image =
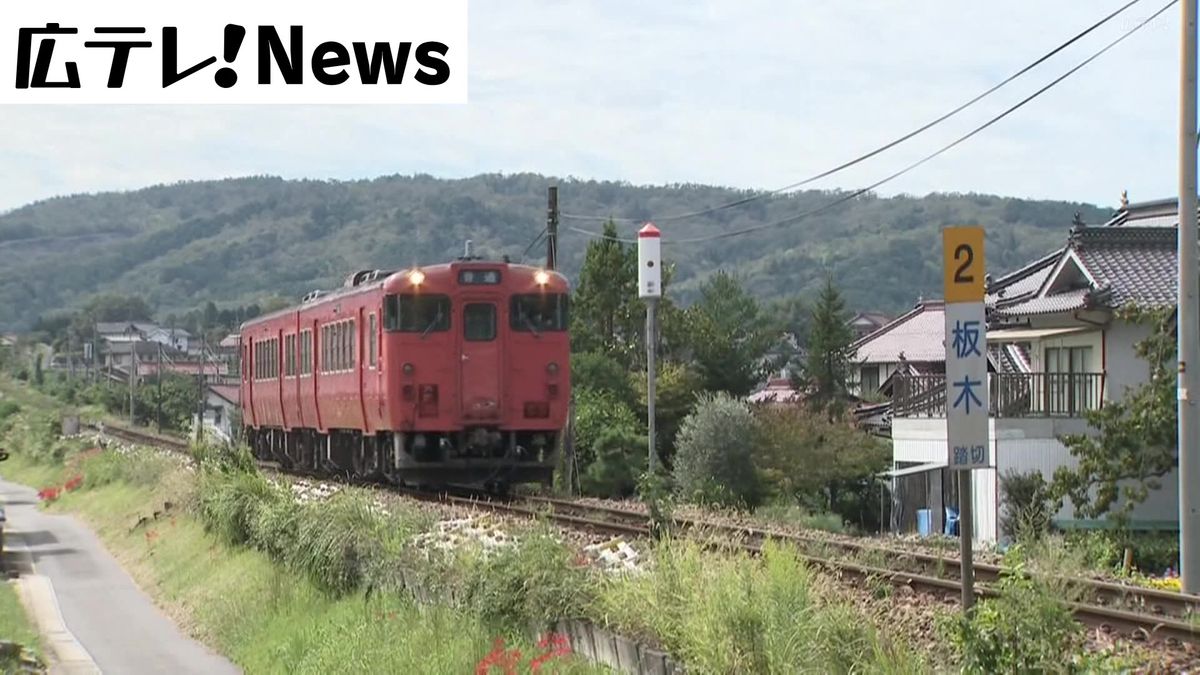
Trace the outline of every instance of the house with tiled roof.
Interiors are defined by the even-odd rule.
[[[979,540],[996,540],[1001,500],[999,477],[1009,472],[1038,471],[1048,479],[1056,468],[1077,462],[1059,439],[1066,434],[1094,434],[1084,415],[1124,396],[1126,391],[1147,381],[1149,365],[1136,354],[1135,345],[1149,335],[1149,327],[1122,319],[1122,308],[1174,308],[1177,285],[1175,200],[1165,200],[1140,204],[1124,204],[1106,223],[1089,226],[1076,218],[1062,247],[1000,278],[988,277],[987,292],[990,430],[994,468],[973,471],[975,531]],[[893,528],[901,532],[915,528],[919,510],[928,509],[935,529],[957,501],[956,486],[946,465],[945,375],[900,372],[892,385],[893,495]],[[1167,475],[1160,488],[1132,512],[1132,526],[1147,529],[1178,527],[1176,478]],[[1062,526],[1094,526],[1102,524],[1077,520],[1069,503],[1055,517]]]
[[[863,398],[869,399],[876,395],[888,393],[890,384],[896,373],[901,371],[912,374],[925,374],[944,373],[945,355],[943,343],[945,315],[943,300],[921,300],[908,312],[856,340],[850,348],[854,372],[851,390]]]

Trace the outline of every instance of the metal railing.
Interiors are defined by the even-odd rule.
[[[1097,410],[1103,405],[1104,373],[989,373],[989,415],[995,417],[1082,417],[1085,412]],[[946,379],[944,374],[930,375],[899,375],[895,381],[892,410],[894,417],[944,417],[946,413]]]

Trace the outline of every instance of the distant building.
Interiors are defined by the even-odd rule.
[[[145,339],[165,345],[184,353],[191,353],[199,348],[199,344],[187,330],[180,328],[157,327],[145,332]]]
[[[878,330],[889,323],[892,319],[888,316],[884,314],[872,312],[858,312],[847,321],[847,322],[853,333],[854,339],[860,339]]]
[[[910,311],[856,340],[851,346],[853,369],[852,390],[865,400],[885,393],[895,373],[901,371],[910,374],[925,374],[944,373],[945,356],[944,345],[944,303],[940,300],[922,300]]]
[[[240,405],[240,387],[235,384],[218,384],[207,387],[205,410],[203,420],[204,434],[214,436],[224,442],[231,442],[238,432],[236,428]]]
[[[109,343],[146,341],[149,333],[158,329],[156,324],[148,322],[97,322],[95,326],[96,335],[99,339]]]
[[[747,399],[747,402],[761,404],[792,405],[803,402],[803,394],[795,389],[790,378],[784,373],[779,377],[769,379],[765,386],[751,394]]]

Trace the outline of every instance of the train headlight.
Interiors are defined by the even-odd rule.
[[[411,376],[415,369],[413,363],[403,363],[402,370],[405,375]]]
[[[425,279],[425,274],[421,270],[418,269],[411,271],[408,277],[411,284],[418,286],[422,284]]]
[[[534,279],[537,284],[543,286],[547,284],[550,280],[550,276],[548,272],[544,270],[538,270],[534,275]]]
[[[557,374],[559,370],[559,365],[555,362],[551,362],[546,366],[546,370],[549,375],[553,375]]]

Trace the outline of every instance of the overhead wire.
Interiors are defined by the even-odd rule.
[[[957,146],[997,123],[1046,92],[1098,58],[1151,22],[1176,4],[1179,0],[1170,0],[1167,4],[1084,60],[1033,93],[976,128],[930,154],[879,180],[866,187],[853,191],[817,208],[773,222],[705,236],[679,239],[664,239],[663,245],[676,244],[700,243],[733,237],[793,223],[819,214],[862,195],[904,175]],[[568,227],[571,231],[597,238],[613,239],[627,243],[636,243],[636,239],[612,237],[575,227]]]
[[[534,238],[521,254],[520,264],[523,264],[530,251],[541,241],[542,241],[548,232],[549,227],[547,224]]]
[[[1029,64],[993,86],[937,118],[885,144],[834,167],[785,186],[715,206],[695,211],[653,217],[646,219],[661,223],[697,217],[740,206],[798,188],[835,174],[891,149],[948,120],[1032,70],[1135,5],[1142,0],[1131,0],[1125,4]],[[560,217],[567,220],[633,222],[640,219],[618,217],[561,213]]]

